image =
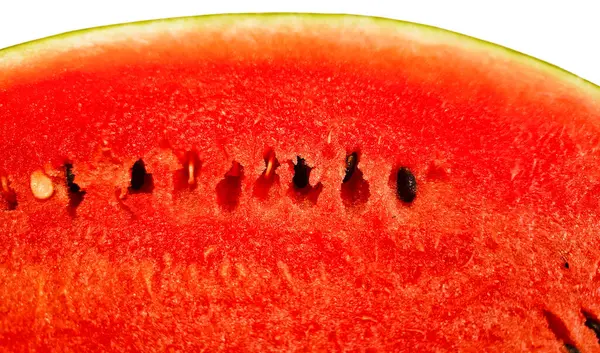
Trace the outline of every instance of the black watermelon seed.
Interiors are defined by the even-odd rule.
[[[294,175],[292,181],[295,187],[299,189],[303,189],[309,185],[309,176],[311,168],[307,166],[304,159],[298,156],[297,158],[297,162],[294,166]]]
[[[397,195],[401,201],[407,203],[411,203],[415,199],[417,190],[417,184],[416,179],[412,172],[406,167],[401,167],[397,173],[397,178],[396,187]]]
[[[345,183],[349,181],[354,173],[357,167],[358,161],[358,156],[356,152],[352,153],[346,157],[346,164],[345,175],[343,179],[343,183]]]
[[[138,159],[133,165],[131,172],[131,189],[136,190],[140,190],[144,185],[145,180],[147,173],[145,166],[145,164],[142,159]]]

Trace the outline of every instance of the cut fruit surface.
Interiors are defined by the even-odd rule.
[[[335,15],[227,15],[165,20],[92,29],[0,50],[0,347],[9,351],[295,351],[428,352],[463,351],[518,352],[600,352],[596,330],[600,308],[600,148],[600,89],[593,84],[524,55],[442,30],[385,19]]]

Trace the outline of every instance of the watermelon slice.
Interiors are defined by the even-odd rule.
[[[236,351],[453,352],[599,352],[600,331],[600,90],[592,84],[540,61],[490,44],[434,28],[390,20],[351,16],[278,14],[206,16],[129,24],[71,33],[0,50],[0,346],[5,351],[232,352]]]

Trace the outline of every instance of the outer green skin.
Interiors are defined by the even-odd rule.
[[[243,13],[239,14],[226,14],[195,16],[153,20],[96,27],[68,32],[8,47],[0,50],[0,64],[4,61],[8,62],[23,55],[36,54],[43,50],[56,50],[61,46],[80,39],[100,39],[104,36],[119,32],[130,32],[151,30],[181,25],[189,27],[213,24],[221,24],[225,25],[242,20],[255,20],[267,25],[281,21],[298,20],[307,23],[325,23],[332,26],[339,24],[352,22],[362,22],[392,31],[409,32],[421,35],[426,39],[444,43],[453,43],[468,49],[479,50],[485,50],[490,53],[504,56],[516,62],[520,62],[545,71],[556,76],[565,82],[569,82],[582,88],[594,92],[591,94],[600,94],[600,87],[562,68],[520,52],[486,41],[462,34],[432,26],[385,18],[342,14],[283,13]]]

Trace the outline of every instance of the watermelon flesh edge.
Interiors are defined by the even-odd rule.
[[[0,218],[0,346],[8,351],[35,350],[118,351],[475,351],[600,351],[594,324],[600,314],[598,228],[600,91],[590,83],[526,57],[441,30],[395,21],[352,16],[282,15],[213,16],[167,20],[103,28],[0,50],[0,175],[18,203],[12,208],[4,190]],[[395,176],[400,167],[410,168],[418,183],[417,196],[410,205],[397,200]],[[41,169],[54,184],[54,195],[42,202],[31,193],[30,177]],[[293,182],[299,155],[310,169],[309,186],[298,191]],[[138,159],[145,163],[145,188],[133,188],[131,169]],[[65,163],[71,164],[75,183],[85,192],[75,204],[66,178]],[[347,155],[357,152],[357,170],[344,184]]]

